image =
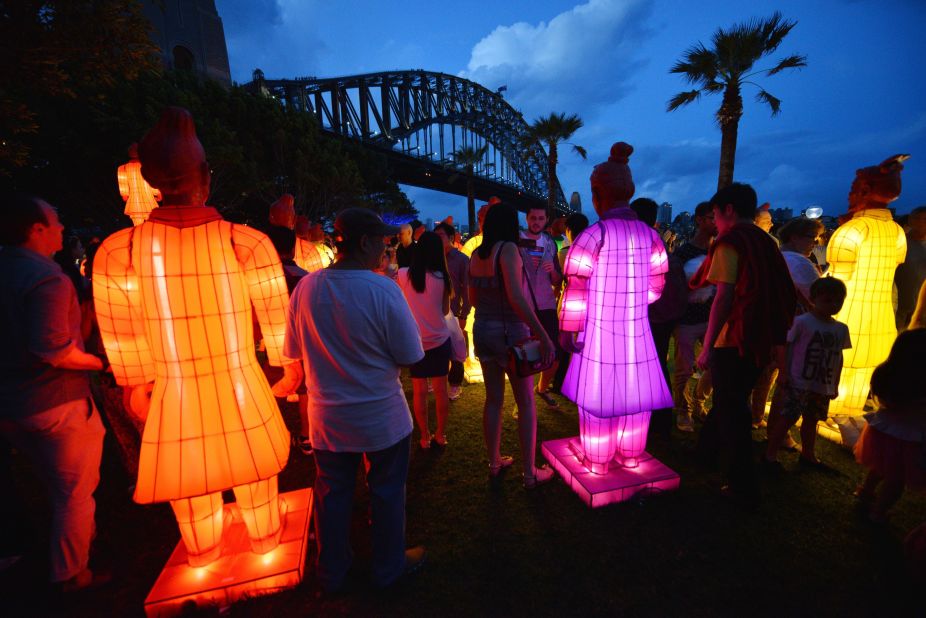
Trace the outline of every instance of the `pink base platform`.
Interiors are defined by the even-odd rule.
[[[250,548],[247,532],[235,503],[225,504],[222,557],[208,565],[199,568],[189,566],[183,541],[179,542],[145,601],[146,616],[176,616],[191,602],[200,607],[210,605],[224,608],[244,597],[271,594],[297,585],[303,578],[313,501],[312,489],[302,489],[280,495],[286,504],[284,527],[280,544],[274,550],[262,555],[253,553]]]
[[[677,489],[680,483],[680,476],[671,469],[645,452],[641,455],[639,465],[632,469],[624,468],[615,463],[614,467],[605,475],[592,474],[583,465],[577,455],[581,450],[578,437],[542,442],[542,453],[560,475],[588,506],[595,508],[609,504],[628,500],[641,491],[669,491]]]

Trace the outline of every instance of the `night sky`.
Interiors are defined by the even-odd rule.
[[[669,69],[688,47],[700,41],[708,45],[714,30],[756,17],[765,18],[777,10],[798,23],[774,56],[756,67],[769,68],[783,56],[798,53],[808,56],[808,67],[756,80],[782,101],[781,114],[773,119],[766,106],[753,100],[756,88],[744,90],[744,115],[740,122],[735,178],[756,187],[761,201],[796,210],[819,204],[831,216],[846,211],[846,198],[855,170],[902,151],[912,155],[903,174],[904,192],[895,204],[900,214],[926,202],[926,35],[926,3],[918,0],[843,1],[831,0],[765,2],[593,0],[583,3],[552,0],[462,1],[458,2],[346,0],[216,0],[225,27],[233,79],[245,83],[257,67],[270,78],[305,76],[327,77],[399,69],[422,69],[461,75],[492,89],[507,85],[506,99],[530,121],[551,112],[577,113],[586,123],[573,140],[589,150],[587,163],[566,149],[561,151],[560,180],[566,195],[579,191],[586,213],[591,211],[588,179],[592,165],[606,159],[610,144],[623,139],[636,147],[631,162],[638,195],[672,203],[676,214],[710,197],[716,188],[720,133],[712,118],[721,96],[708,97],[670,114],[664,110],[669,97],[690,87]],[[404,186],[424,218],[465,217],[465,198]]]

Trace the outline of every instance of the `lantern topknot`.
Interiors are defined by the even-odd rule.
[[[630,169],[628,165],[629,158],[633,151],[633,147],[625,142],[617,142],[612,146],[608,160],[594,167],[590,180],[593,194],[602,210],[607,210],[622,202],[626,203],[633,196],[635,189]]]
[[[138,146],[138,155],[142,165],[142,174],[146,181],[166,194],[178,194],[198,186],[201,181],[202,170],[206,160],[203,147],[196,134],[194,122],[190,112],[180,107],[168,107],[164,111],[156,125],[147,133]]]

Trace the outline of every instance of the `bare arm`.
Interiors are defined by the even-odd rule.
[[[701,354],[696,361],[700,369],[707,369],[710,361],[711,352],[722,328],[727,321],[731,312],[735,293],[735,285],[730,283],[718,282],[716,295],[713,302]]]
[[[530,302],[525,295],[520,284],[523,266],[520,254],[515,243],[505,243],[500,250],[499,263],[505,287],[506,295],[516,314],[529,326],[531,330],[542,342],[546,342],[552,349],[552,343],[542,325],[539,321]]]

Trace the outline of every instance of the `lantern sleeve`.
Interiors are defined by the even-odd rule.
[[[155,377],[155,368],[146,334],[144,321],[139,313],[141,304],[139,280],[132,265],[131,252],[134,227],[113,234],[101,244],[95,256],[93,270],[93,290],[95,311],[103,344],[116,381],[120,386],[138,386],[153,381]]]
[[[902,227],[898,226],[897,242],[896,247],[897,254],[896,261],[897,265],[904,263],[906,259],[907,249],[907,240],[906,235]]]
[[[827,247],[827,261],[830,265],[829,274],[847,282],[853,278],[858,258],[860,247],[868,235],[867,226],[862,222],[855,220],[840,227],[834,233]]]
[[[123,201],[128,200],[129,196],[129,186],[127,165],[122,165],[118,167],[117,174],[118,188]]]
[[[589,290],[589,281],[594,270],[600,248],[600,241],[595,232],[603,233],[598,225],[584,230],[575,240],[568,251],[563,272],[566,282],[562,298],[560,310],[560,330],[568,332],[579,332],[584,330],[587,314],[587,306]]]
[[[665,275],[668,270],[668,254],[664,244],[658,236],[654,234],[654,237],[650,262],[650,271],[648,297],[648,303],[651,304],[661,297],[665,284]]]
[[[265,342],[269,362],[273,366],[280,366],[293,360],[284,357],[282,351],[285,337],[287,313],[289,301],[287,288],[280,260],[272,243],[266,235],[252,228],[241,225],[233,225],[232,235],[237,257],[242,266],[253,308]]]

